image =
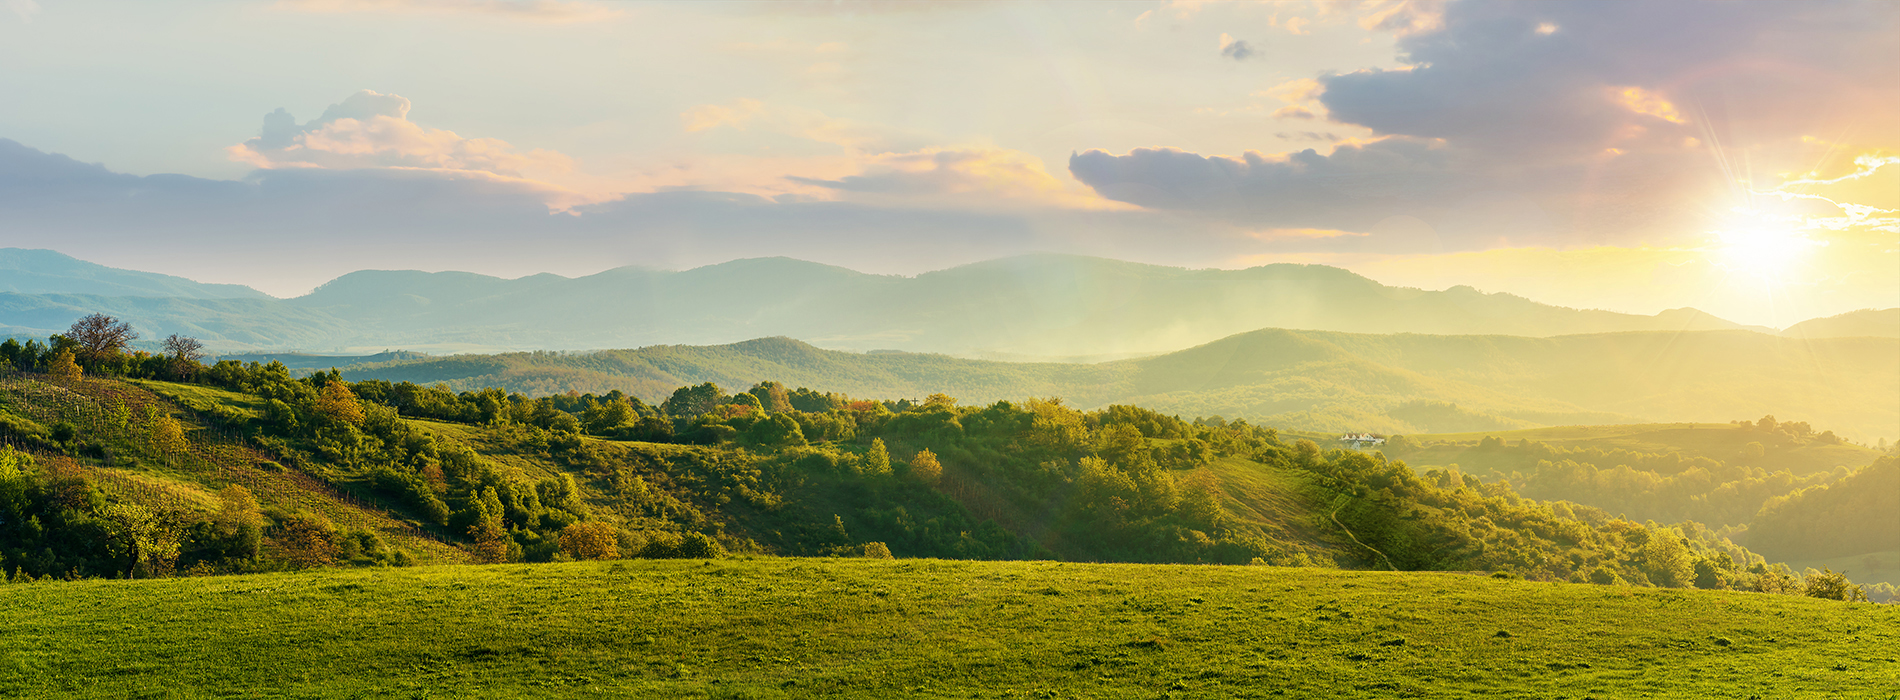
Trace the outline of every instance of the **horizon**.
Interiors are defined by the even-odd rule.
[[[344,273],[295,296],[276,296],[247,285],[239,285],[278,301],[294,300],[311,296],[330,284],[360,273],[464,274],[507,282],[547,276],[569,281],[579,280],[621,270],[635,270],[677,274],[749,261],[782,260],[844,270],[860,275],[914,279],[926,275],[1002,261],[1041,257],[1085,259],[1139,265],[1191,272],[1211,271],[1236,272],[1282,266],[1321,267],[1340,270],[1394,289],[1406,289],[1425,292],[1446,292],[1456,289],[1468,289],[1482,295],[1512,297],[1551,307],[1581,311],[1600,311],[1637,316],[1657,317],[1674,312],[1694,312],[1738,324],[1745,330],[1763,329],[1784,332],[1806,321],[1821,320],[1863,312],[1888,310],[1896,307],[1864,307],[1827,315],[1797,319],[1785,326],[1771,326],[1747,323],[1724,318],[1692,306],[1659,309],[1652,313],[1637,313],[1603,308],[1568,306],[1546,302],[1509,291],[1492,291],[1465,284],[1456,284],[1440,289],[1435,289],[1388,284],[1343,267],[1321,263],[1289,262],[1269,262],[1242,268],[1190,267],[1125,260],[1085,254],[1049,252],[1027,252],[912,273],[871,273],[847,267],[782,255],[738,258],[686,268],[663,268],[640,265],[626,265],[570,276],[547,271],[524,274],[516,277],[505,277],[464,270],[447,269],[429,270],[410,268],[365,268]],[[354,355],[359,348],[352,348],[349,353],[291,350],[249,350],[233,354],[271,354]],[[9,250],[53,253],[82,263],[99,264],[52,249],[0,248],[0,253]],[[232,284],[208,282],[177,275],[125,268],[108,268],[119,271],[164,274],[198,284]],[[562,352],[590,352],[623,348],[602,347],[585,350],[557,349]],[[465,354],[486,352],[475,349],[440,354]],[[847,348],[826,348],[854,352],[866,352]]]

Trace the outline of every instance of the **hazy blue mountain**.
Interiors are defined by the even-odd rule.
[[[169,297],[200,299],[267,299],[268,295],[246,286],[229,284],[206,284],[175,276],[112,268],[80,260],[51,250],[4,248],[0,250],[0,291],[27,294],[78,294],[102,296]]]
[[[919,353],[856,353],[825,350],[784,337],[713,346],[664,346],[585,353],[519,353],[441,357],[343,368],[347,378],[448,384],[459,391],[494,386],[531,395],[620,390],[657,402],[679,386],[711,381],[734,391],[764,380],[874,398],[920,398],[940,391],[974,404],[1055,395],[1087,409],[1114,403],[1134,404],[1186,417],[1221,415],[1290,428],[1408,433],[1503,429],[1551,425],[1687,421],[1722,422],[1771,414],[1863,440],[1900,436],[1900,340],[1874,338],[1792,339],[1745,331],[1632,332],[1539,338],[1470,335],[1366,334],[1270,329],[1244,333],[1162,356],[1091,364],[993,362]]]
[[[1813,319],[1796,324],[1782,331],[1781,335],[1800,338],[1863,337],[1900,338],[1900,308],[1878,310],[1866,309],[1824,318]]]
[[[363,271],[345,275],[298,299],[261,299],[238,315],[187,304],[156,304],[112,298],[17,299],[0,307],[0,326],[22,332],[64,328],[72,319],[96,310],[127,318],[149,336],[188,331],[220,350],[342,352],[397,348],[435,352],[520,349],[584,349],[672,344],[723,344],[756,337],[789,336],[837,350],[886,349],[1019,359],[1070,357],[1128,357],[1173,351],[1263,327],[1366,333],[1494,334],[1538,337],[1599,332],[1723,330],[1743,327],[1688,308],[1647,316],[1549,306],[1508,294],[1486,294],[1465,286],[1439,291],[1389,287],[1336,267],[1278,264],[1240,270],[1193,270],[1076,256],[1032,255],[967,265],[910,277],[874,275],[784,258],[748,259],[677,272],[625,267],[574,279],[545,274],[509,280],[463,272]]]

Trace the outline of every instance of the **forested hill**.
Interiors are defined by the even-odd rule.
[[[235,305],[173,295],[109,292],[85,285],[0,296],[0,331],[38,337],[63,330],[73,319],[96,312],[128,320],[149,339],[179,333],[200,338],[217,351],[284,350],[331,352],[362,348],[440,351],[614,348],[662,344],[716,344],[777,335],[796,337],[822,347],[856,350],[891,349],[967,356],[1104,359],[1177,350],[1245,331],[1268,327],[1370,333],[1502,334],[1537,337],[1618,331],[1735,329],[1741,326],[1689,308],[1647,316],[1549,306],[1507,294],[1486,294],[1465,286],[1439,291],[1389,287],[1336,267],[1278,264],[1239,270],[1193,270],[1077,256],[1034,255],[983,262],[909,277],[883,276],[783,258],[748,259],[676,272],[624,267],[574,279],[545,274],[509,280],[463,272],[363,271],[345,275],[300,298]],[[0,269],[0,291],[5,291],[9,272]]]
[[[769,380],[871,396],[916,397],[943,391],[975,402],[1055,395],[1085,408],[1127,402],[1179,415],[1223,415],[1291,428],[1409,433],[1512,429],[1545,425],[1683,421],[1719,422],[1767,414],[1824,426],[1863,442],[1900,436],[1900,340],[1872,338],[1797,340],[1743,331],[1621,333],[1538,338],[1488,336],[1375,335],[1269,329],[1245,333],[1168,355],[1092,364],[1008,363],[904,353],[849,353],[821,349],[791,339],[771,338],[717,346],[665,346],[571,354],[539,353],[452,356],[345,368],[346,378],[443,383],[459,390],[494,387],[531,395],[618,390],[656,402],[677,386],[709,381],[733,387]]]

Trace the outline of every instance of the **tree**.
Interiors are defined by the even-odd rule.
[[[336,421],[352,424],[361,424],[365,418],[364,410],[352,391],[341,381],[332,380],[324,385],[316,402],[318,412]]]
[[[935,484],[942,476],[943,468],[936,455],[928,449],[922,449],[910,461],[909,475],[926,484]]]
[[[889,474],[891,471],[889,453],[881,438],[874,438],[870,449],[863,461],[862,472],[867,475],[874,475]]]
[[[578,522],[569,525],[560,532],[558,539],[562,551],[577,560],[585,559],[600,560],[618,558],[618,533],[612,525],[600,522]]]
[[[1867,597],[1863,588],[1852,584],[1843,573],[1832,572],[1830,568],[1824,568],[1822,573],[1811,574],[1805,578],[1804,594],[1809,597],[1843,601],[1866,601]]]
[[[180,425],[172,416],[155,405],[147,405],[146,410],[146,428],[149,444],[156,450],[168,456],[188,451],[189,444]]]
[[[761,382],[749,390],[750,394],[758,399],[762,408],[769,413],[780,413],[794,409],[788,391],[783,385],[777,382],[768,380]]]
[[[194,338],[173,334],[163,341],[163,351],[170,361],[170,369],[173,376],[186,379],[192,378],[202,366],[202,361],[205,356],[203,343]]]
[[[53,358],[47,369],[48,374],[54,378],[62,381],[71,382],[78,381],[83,375],[82,369],[75,361],[74,353],[68,349],[61,349]]]
[[[671,416],[685,418],[692,418],[712,411],[723,402],[724,395],[719,386],[711,382],[706,382],[699,385],[678,388],[661,406],[663,412]]]
[[[75,321],[65,335],[76,343],[78,359],[88,365],[93,366],[117,357],[126,351],[132,341],[139,337],[128,323],[100,313],[95,313]]]

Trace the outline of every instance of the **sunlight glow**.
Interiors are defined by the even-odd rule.
[[[1748,208],[1737,208],[1723,229],[1712,233],[1717,241],[1714,262],[1734,274],[1741,275],[1756,281],[1777,286],[1791,282],[1792,275],[1803,267],[1814,248],[1826,246],[1827,242],[1813,240],[1800,232],[1798,222],[1768,215]]]

